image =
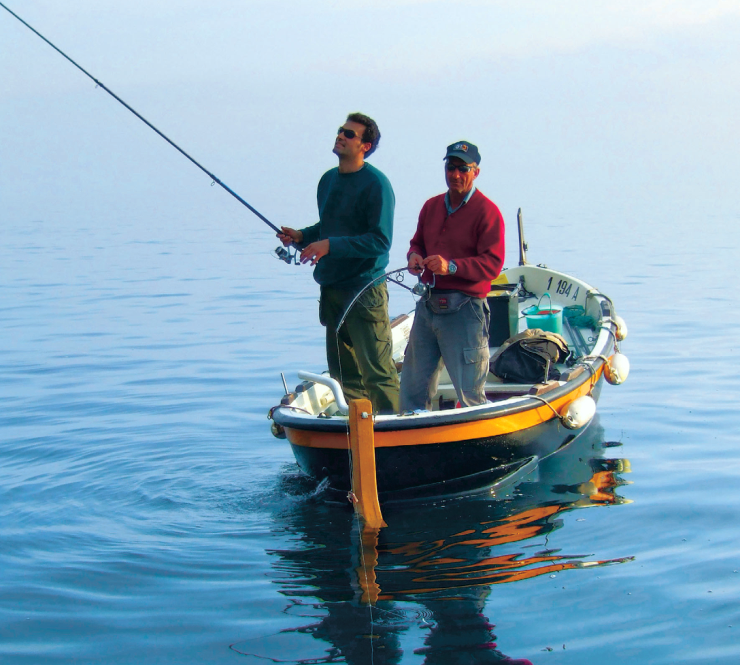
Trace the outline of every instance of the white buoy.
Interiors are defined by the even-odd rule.
[[[596,402],[590,395],[585,395],[576,399],[562,409],[560,414],[563,424],[570,429],[580,429],[590,422],[596,412]]]
[[[618,385],[624,382],[628,376],[630,368],[629,359],[623,354],[618,352],[608,358],[608,362],[605,363],[604,372],[606,380],[613,385]]]
[[[617,328],[616,333],[616,340],[620,341],[624,340],[628,334],[628,329],[626,323],[622,317],[616,315],[611,318],[615,324]]]

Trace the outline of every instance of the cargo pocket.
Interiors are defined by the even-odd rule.
[[[467,348],[463,350],[465,365],[483,363],[487,364],[489,359],[489,350],[488,346],[484,346],[477,348]]]
[[[357,316],[367,323],[369,327],[373,330],[377,340],[381,342],[390,343],[391,337],[391,333],[387,311],[387,293],[382,286],[369,288],[358,300],[355,306],[357,309]]]
[[[379,287],[374,287],[367,290],[358,300],[358,305],[370,310],[376,309],[383,306],[385,304],[384,291]]]
[[[462,388],[463,392],[468,393],[482,391],[488,371],[489,355],[489,350],[487,345],[476,348],[463,348],[463,354],[464,364],[462,370]]]
[[[392,360],[392,337],[388,313],[388,297],[386,288],[384,284],[369,289],[361,295],[355,304],[355,313],[352,324],[351,336],[359,364],[363,369],[363,382],[367,378],[370,383],[380,385],[388,381],[390,376],[395,382],[395,366]]]

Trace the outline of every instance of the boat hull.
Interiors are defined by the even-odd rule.
[[[586,427],[576,430],[568,429],[547,405],[512,415],[508,414],[478,419],[468,423],[445,423],[432,428],[427,421],[416,428],[398,429],[400,424],[406,425],[402,418],[396,419],[395,428],[375,430],[376,473],[378,492],[386,495],[404,490],[443,485],[456,479],[469,478],[470,490],[489,485],[495,470],[517,461],[529,458],[542,459],[556,452],[577,437]],[[348,431],[305,430],[286,427],[286,434],[299,467],[306,474],[318,480],[327,480],[331,488],[343,491],[350,490],[351,463]],[[539,421],[534,425],[512,429],[512,423],[527,423],[533,418]],[[591,396],[598,398],[602,383],[600,379],[591,389]],[[565,402],[573,399],[574,390],[561,399]],[[434,443],[419,443],[436,439]]]
[[[554,421],[515,434],[503,435],[452,443],[417,445],[410,447],[376,448],[377,485],[379,493],[392,492],[412,488],[445,483],[457,478],[475,476],[513,461],[534,456],[541,458],[549,455],[575,438],[575,434]],[[350,463],[348,450],[312,448],[291,444],[296,461],[303,472],[319,480],[327,479],[332,488],[344,491],[350,490]],[[481,478],[481,486],[488,484],[489,480]]]

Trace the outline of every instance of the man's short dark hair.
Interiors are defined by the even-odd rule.
[[[362,143],[371,143],[371,147],[364,155],[365,158],[369,157],[376,149],[380,139],[380,132],[375,121],[366,115],[359,113],[352,113],[347,116],[347,121],[358,123],[364,125],[365,127],[362,138]]]

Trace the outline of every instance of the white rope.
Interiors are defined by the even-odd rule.
[[[553,412],[558,419],[563,420],[562,416],[560,415],[550,403],[543,398],[535,395],[527,395],[527,397],[538,400],[548,406]]]

